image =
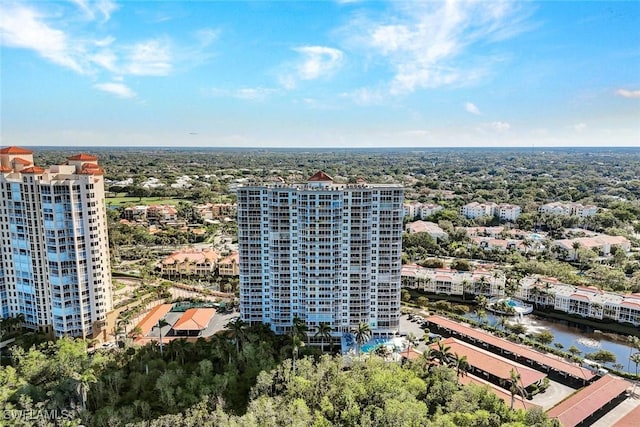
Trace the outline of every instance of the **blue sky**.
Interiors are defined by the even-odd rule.
[[[17,2],[5,0],[0,1],[1,145],[331,147],[589,146],[640,146],[640,2],[548,1],[544,2],[344,1],[196,1],[192,2],[87,0]]]

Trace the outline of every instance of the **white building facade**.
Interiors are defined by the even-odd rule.
[[[0,309],[1,317],[24,315],[24,326],[53,333],[57,336],[89,337],[106,319],[107,312],[112,309],[111,278],[104,193],[103,171],[98,165],[96,157],[85,154],[69,157],[67,163],[46,169],[33,165],[33,151],[17,147],[0,148]]]
[[[350,331],[361,323],[368,323],[375,335],[392,334],[399,329],[400,302],[403,199],[403,189],[401,185],[337,184],[325,173],[319,172],[309,178],[307,184],[287,185],[245,186],[238,188],[238,234],[240,277],[240,302],[241,318],[248,323],[268,323],[277,334],[284,334],[292,329],[294,316],[304,321],[311,331],[323,321],[331,326],[334,337]]]
[[[485,203],[473,202],[460,207],[460,214],[470,219],[485,217],[497,216],[500,220],[507,221],[515,221],[519,216],[521,212],[520,206],[509,204],[498,204],[491,202]]]
[[[553,202],[551,203],[545,204],[539,207],[538,211],[543,214],[545,213],[563,216],[570,216],[574,215],[583,218],[596,215],[598,211],[598,207],[594,205],[584,205],[580,203],[568,202]]]

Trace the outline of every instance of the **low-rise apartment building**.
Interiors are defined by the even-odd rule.
[[[631,248],[631,242],[626,238],[622,236],[613,236],[601,234],[588,237],[584,237],[568,239],[555,240],[552,244],[553,246],[558,247],[566,251],[567,256],[566,260],[575,260],[578,255],[573,245],[575,245],[579,248],[597,251],[599,255],[605,257],[610,256],[614,247],[618,248],[626,253],[630,252]]]
[[[231,217],[235,218],[237,214],[237,205],[228,203],[208,203],[194,206],[194,209],[203,220],[208,220],[219,219],[227,217]]]
[[[513,222],[518,218],[521,212],[520,206],[509,204],[497,204],[493,202],[482,203],[472,202],[461,207],[460,214],[470,219],[485,217],[497,216],[500,220]]]
[[[213,275],[217,266],[220,255],[217,251],[206,249],[201,250],[192,248],[175,252],[163,260],[160,265],[161,274],[167,276],[196,276],[207,277]]]
[[[553,202],[542,205],[538,208],[539,213],[545,213],[564,216],[570,216],[574,215],[581,218],[596,215],[598,211],[598,207],[594,205],[584,205],[579,203],[569,202]]]
[[[410,234],[421,233],[427,233],[436,240],[441,239],[447,239],[448,235],[445,231],[436,224],[432,222],[426,222],[420,220],[405,224],[405,231]]]
[[[221,276],[239,276],[239,252],[235,252],[220,260],[218,264],[218,274]]]
[[[420,290],[424,292],[438,294],[459,295],[468,294],[490,296],[501,296],[505,294],[505,287],[506,279],[504,273],[500,271],[491,271],[480,269],[472,271],[461,271],[444,268],[434,269],[421,267],[415,264],[408,264],[403,266],[401,274],[403,287]]]
[[[619,322],[626,322],[636,325],[640,325],[640,294],[621,294],[608,292],[592,287],[580,287],[562,283],[558,279],[536,275],[523,278],[516,293],[516,297],[535,304],[560,311],[600,320],[607,319]]]
[[[413,219],[418,217],[421,219],[425,219],[444,209],[442,206],[436,204],[414,202],[416,203],[403,204],[403,217]]]

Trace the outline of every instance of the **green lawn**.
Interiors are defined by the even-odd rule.
[[[152,197],[141,197],[143,198],[135,197],[120,196],[118,197],[109,197],[105,198],[106,206],[112,206],[141,205],[158,205],[162,204],[177,205],[181,201],[188,201],[183,199],[170,198]]]

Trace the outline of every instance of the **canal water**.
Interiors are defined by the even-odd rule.
[[[638,351],[627,344],[627,336],[617,334],[598,331],[582,325],[570,326],[564,321],[558,321],[551,319],[545,319],[532,315],[527,315],[519,319],[515,317],[508,318],[509,322],[519,322],[527,326],[529,333],[536,333],[546,329],[554,335],[554,341],[550,346],[554,347],[554,343],[562,344],[562,350],[566,351],[573,345],[582,352],[579,356],[585,358],[587,354],[606,349],[616,355],[616,363],[623,365],[622,371],[636,373],[636,365],[628,360],[630,355]],[[499,317],[487,312],[487,321],[491,326],[498,323]],[[479,319],[471,312],[464,316],[475,321]],[[605,367],[612,367],[612,363],[606,363]]]

